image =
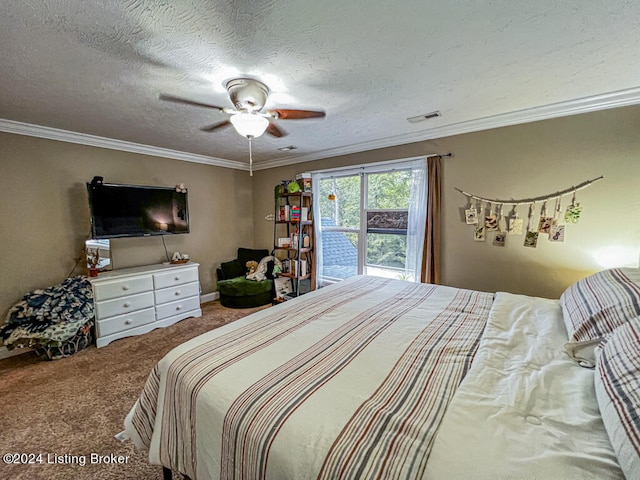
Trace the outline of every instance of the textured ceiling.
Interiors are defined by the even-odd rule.
[[[230,127],[207,134],[198,128],[226,119],[228,115],[215,110],[160,101],[160,93],[231,107],[224,83],[235,76],[254,76],[272,89],[266,107],[325,109],[326,119],[278,120],[277,125],[289,134],[281,138],[262,136],[253,142],[254,163],[260,168],[433,138],[439,136],[640,102],[640,2],[595,0],[479,1],[444,2],[435,0],[376,1],[226,0],[157,1],[148,0],[3,0],[0,4],[0,129],[56,138],[69,134],[70,141],[99,142],[98,137],[116,140],[107,146],[127,149],[127,142],[192,154],[196,160],[244,168],[248,161],[248,142]],[[421,123],[408,123],[407,118],[438,110],[443,116]],[[284,154],[277,148],[294,144],[298,149]]]

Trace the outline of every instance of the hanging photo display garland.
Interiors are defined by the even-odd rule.
[[[486,229],[486,231],[494,231],[498,230],[498,226],[497,217],[493,210],[493,204],[489,203],[489,213],[484,218],[484,222]]]
[[[565,226],[563,225],[557,225],[553,226],[550,233],[549,234],[549,241],[552,242],[564,242],[565,230]]]
[[[554,218],[552,216],[548,216],[546,212],[546,200],[541,209],[540,217],[538,223],[538,227],[537,232],[545,234],[549,234],[553,223]]]
[[[506,228],[506,224],[503,230],[502,226],[506,221],[503,215],[503,204],[500,204],[497,209],[497,214],[496,212],[497,220],[497,230],[495,231],[494,238],[492,244],[495,246],[504,247],[505,245],[507,233]]]
[[[570,223],[578,223],[581,214],[582,208],[579,203],[576,203],[576,194],[574,190],[571,205],[568,206],[564,217],[565,222]]]
[[[508,224],[507,231],[509,235],[522,235],[524,226],[524,220],[518,216],[518,213],[515,206],[514,206],[511,214],[508,220]]]
[[[486,232],[494,232],[492,245],[505,247],[507,236],[516,235],[522,235],[525,231],[524,246],[536,249],[540,235],[548,235],[549,242],[564,242],[566,230],[566,224],[578,223],[582,213],[582,207],[576,200],[576,192],[585,188],[604,177],[600,176],[559,192],[534,198],[518,200],[507,200],[491,199],[477,196],[456,188],[461,193],[467,197],[468,201],[467,207],[464,211],[466,225],[473,225],[474,241],[486,241]],[[521,205],[529,205],[526,230],[524,228],[524,219],[519,218],[517,208]],[[562,216],[562,197],[572,194],[571,202]],[[536,203],[542,202],[537,223],[533,221],[536,211]],[[556,200],[552,214],[547,211],[547,202]],[[513,207],[506,217],[503,210],[506,204]],[[483,209],[483,203],[487,205],[487,209]]]
[[[486,229],[484,221],[484,211],[483,207],[482,202],[479,202],[476,212],[477,212],[476,222],[473,226],[473,237],[475,241],[479,241],[484,242],[486,238]],[[481,220],[478,219],[480,216]]]
[[[478,223],[477,214],[476,207],[465,210],[466,224],[470,224],[469,225]]]
[[[505,246],[506,238],[506,232],[502,231],[497,231],[494,236],[493,243],[494,246],[498,246],[503,247]]]
[[[470,199],[468,207],[465,211],[465,219],[467,225],[474,225],[478,224],[478,212],[476,208],[475,200]]]
[[[561,209],[561,198],[557,198],[554,213],[552,225],[549,234],[549,242],[564,242],[565,229],[565,225],[559,224],[558,216],[560,215]]]
[[[528,215],[526,233],[524,241],[524,246],[527,247],[536,248],[539,234],[539,232],[531,229],[532,219],[534,215],[535,211],[535,201],[530,206]]]

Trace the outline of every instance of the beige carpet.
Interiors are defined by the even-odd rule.
[[[130,442],[119,442],[113,436],[123,430],[123,420],[135,402],[151,369],[160,358],[174,347],[189,339],[266,307],[250,309],[230,309],[223,307],[217,301],[203,304],[203,317],[186,319],[170,327],[157,329],[147,334],[118,340],[100,349],[93,346],[65,359],[44,362],[31,353],[0,360],[0,453],[42,454],[42,462],[28,465],[9,465],[0,461],[0,479],[162,479],[162,467],[148,465],[146,454],[135,450]],[[101,455],[120,455],[129,457],[126,464],[90,464],[91,453]],[[86,465],[65,464],[65,455],[86,456]]]

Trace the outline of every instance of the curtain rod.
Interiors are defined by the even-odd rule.
[[[553,194],[518,200],[509,200],[491,199],[471,194],[456,187],[454,188],[467,197],[476,200],[487,203],[498,205],[523,205],[536,203],[556,199],[571,193],[574,193],[588,187],[593,183],[604,178],[604,176],[602,176],[583,182],[576,186],[571,187]]]
[[[342,172],[367,168],[374,168],[379,166],[390,165],[390,166],[397,163],[402,163],[409,162],[425,158],[438,157],[453,157],[452,153],[445,154],[431,154],[405,158],[392,160],[388,160],[376,162],[339,167],[324,170],[313,170],[308,173],[327,173],[326,179],[334,176],[332,173],[338,174]]]

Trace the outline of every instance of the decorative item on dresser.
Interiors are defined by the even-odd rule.
[[[198,277],[198,263],[189,262],[181,265],[161,264],[130,268],[108,272],[91,279],[94,294],[96,327],[96,347],[102,347],[117,339],[146,333],[156,328],[168,326],[188,317],[200,317],[202,313],[200,306],[200,287]]]

